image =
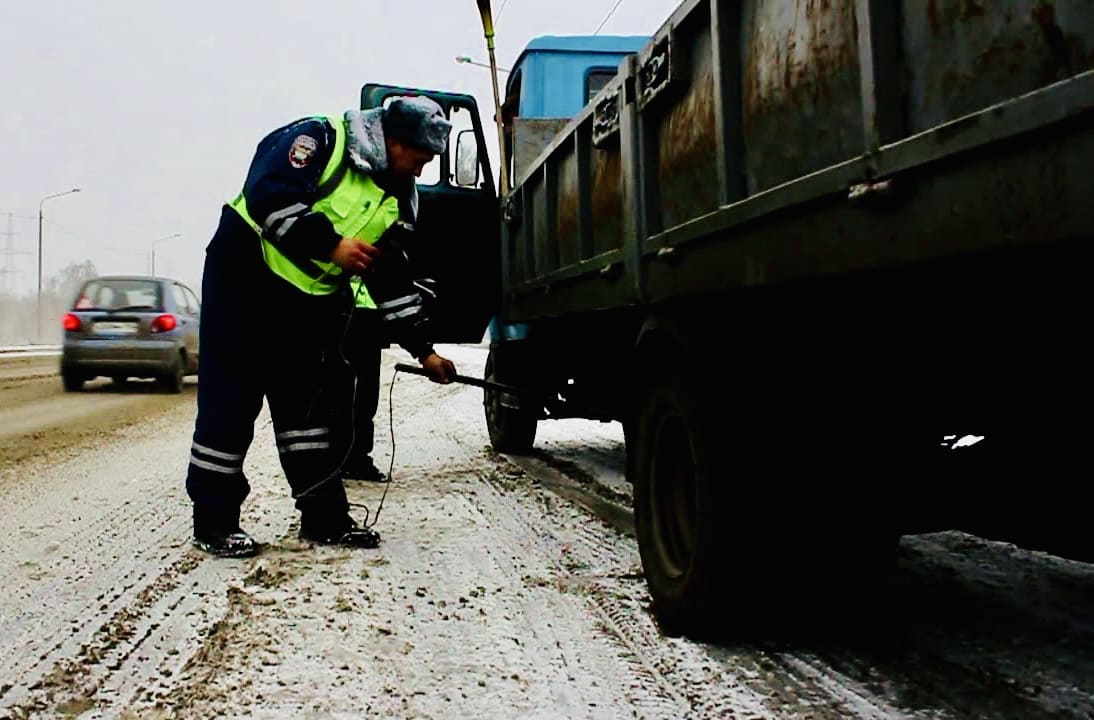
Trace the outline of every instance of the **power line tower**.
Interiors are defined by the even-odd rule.
[[[4,294],[10,293],[13,287],[14,276],[19,273],[15,266],[15,256],[27,253],[16,251],[14,243],[15,234],[14,229],[14,213],[8,212],[6,231],[2,234],[6,240],[0,253],[3,257],[3,265],[0,269],[0,278],[2,282],[0,289]]]

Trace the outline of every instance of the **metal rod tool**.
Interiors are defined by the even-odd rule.
[[[527,395],[530,391],[525,389],[479,378],[456,374],[452,379],[453,382],[470,385],[513,395]],[[398,363],[394,366],[396,371],[417,375],[425,377],[429,377],[428,373],[422,368],[402,363]]]

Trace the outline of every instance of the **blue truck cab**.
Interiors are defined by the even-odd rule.
[[[530,41],[518,58],[509,76],[506,88],[506,106],[516,105],[520,117],[535,119],[569,119],[578,113],[588,102],[615,74],[622,59],[638,51],[650,41],[649,36],[540,36]]]
[[[650,36],[590,36],[540,36],[531,40],[520,54],[508,77],[502,105],[509,179],[518,180],[559,131],[615,76],[622,61],[648,44]],[[526,339],[529,329],[526,325],[501,325],[496,318],[489,325],[491,343]]]
[[[530,41],[518,58],[508,78],[502,112],[506,127],[507,154],[511,179],[517,180],[562,127],[582,110],[589,102],[616,74],[621,60],[645,47],[651,38],[647,36],[540,36]]]

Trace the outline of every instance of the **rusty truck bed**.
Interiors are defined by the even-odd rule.
[[[503,259],[506,320],[517,321],[666,301],[684,295],[873,269],[1012,246],[1029,246],[1087,237],[1094,225],[1089,167],[1094,166],[1094,6],[1087,0],[688,0],[680,5],[641,53],[625,62],[616,78],[560,132],[516,184],[507,201]]]

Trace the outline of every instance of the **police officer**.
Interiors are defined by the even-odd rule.
[[[379,535],[352,520],[338,467],[349,441],[339,435],[347,400],[344,386],[331,382],[331,363],[345,364],[343,341],[352,303],[348,280],[355,273],[366,280],[358,286],[381,296],[394,331],[435,382],[446,383],[456,374],[452,363],[434,352],[420,332],[420,299],[403,272],[383,271],[382,266],[400,270],[400,244],[391,237],[391,257],[384,259],[382,237],[410,227],[398,217],[417,208],[415,178],[433,157],[444,150],[450,127],[439,105],[421,96],[394,99],[386,108],[302,119],[273,131],[259,143],[240,194],[223,208],[219,225],[207,247],[203,278],[202,369],[198,390],[198,408],[186,485],[193,504],[194,546],[216,555],[238,557],[255,554],[257,543],[240,527],[240,507],[251,490],[242,468],[264,397],[268,401],[280,460],[300,513],[300,538],[318,543],[376,547]]]

